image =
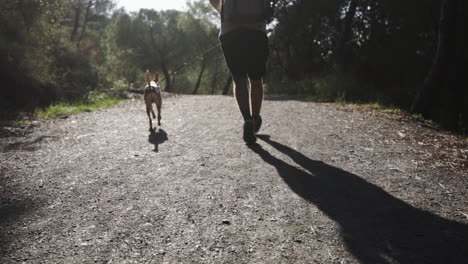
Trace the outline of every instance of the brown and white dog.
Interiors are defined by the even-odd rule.
[[[159,76],[157,72],[153,81],[150,80],[150,75],[149,70],[147,70],[145,78],[147,85],[144,91],[144,99],[146,106],[146,111],[149,119],[150,131],[153,131],[152,122],[150,111],[152,114],[153,118],[156,118],[155,114],[153,110],[152,104],[155,102],[158,113],[158,125],[161,126],[160,119],[161,121],[161,113],[162,99],[161,92],[159,86]]]

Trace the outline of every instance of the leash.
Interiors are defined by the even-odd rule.
[[[170,76],[174,75],[185,67],[190,64],[197,59],[201,58],[202,57],[213,50],[214,49],[221,45],[220,41],[219,43],[206,50],[198,55],[193,57],[189,60],[178,67],[171,73],[168,75]],[[158,84],[164,81],[166,81],[166,78],[162,78],[158,83]]]

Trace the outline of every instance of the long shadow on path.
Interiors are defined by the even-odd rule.
[[[389,194],[379,187],[366,181],[358,176],[322,162],[313,160],[286,146],[272,140],[267,136],[258,136],[262,140],[289,157],[308,172],[301,170],[273,156],[258,144],[250,147],[265,161],[275,167],[282,178],[296,194],[314,204],[329,217],[340,225],[342,237],[347,249],[351,253],[362,263],[374,264],[379,263],[405,263],[409,264],[426,263],[468,263],[468,225],[449,220],[423,210],[416,208]]]

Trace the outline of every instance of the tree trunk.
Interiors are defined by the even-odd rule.
[[[74,9],[75,9],[75,12],[73,24],[73,28],[71,33],[70,38],[71,41],[75,41],[76,36],[78,31],[79,26],[79,22],[81,14],[82,9],[79,3],[77,3]]]
[[[31,14],[31,2],[29,1],[24,2],[24,0],[19,0],[18,3],[18,8],[22,16],[26,29],[29,31],[33,22]]]
[[[438,121],[447,120],[443,123],[447,126],[451,126],[446,123],[456,123],[454,113],[449,116],[445,116],[454,111],[453,107],[457,108],[453,100],[457,101],[456,94],[463,90],[457,86],[451,78],[452,68],[455,64],[456,38],[456,21],[458,0],[444,0],[442,3],[439,24],[437,49],[430,69],[421,88],[418,92],[414,100],[411,108],[411,112],[421,114],[425,117],[434,119]]]
[[[336,55],[336,67],[339,73],[345,72],[348,70],[350,53],[349,46],[349,42],[351,41],[352,33],[352,23],[356,13],[357,8],[359,1],[357,0],[350,0],[349,7],[347,11],[343,22],[343,26],[342,30],[341,35],[337,44]]]
[[[89,0],[88,4],[86,8],[85,16],[83,22],[82,28],[79,39],[78,40],[78,46],[81,41],[84,35],[84,33],[86,30],[87,25],[89,17],[91,10],[92,4],[93,6],[93,1],[91,0]]]
[[[161,63],[161,68],[164,76],[165,82],[165,91],[168,92],[172,92],[171,77],[171,76],[164,62]]]
[[[215,65],[215,71],[213,75],[213,77],[211,83],[211,94],[214,95],[215,93],[216,88],[218,80],[219,69],[218,65]]]
[[[233,81],[232,76],[230,73],[229,75],[224,86],[222,94],[225,95],[227,95],[228,94]]]
[[[201,83],[202,77],[206,67],[206,57],[204,56],[202,60],[201,70],[200,70],[195,87],[192,93],[193,94],[197,94]]]
[[[468,68],[465,66],[468,65],[468,52],[466,48],[468,45],[468,36],[465,32],[468,27],[468,18],[466,15],[468,12],[468,1],[459,1],[458,19],[457,30],[457,36],[460,38],[457,42],[457,56],[456,54],[457,62],[456,67],[457,69],[456,74],[461,81],[461,83],[464,83],[463,77],[468,76]],[[461,132],[468,136],[468,102],[468,89],[464,86],[457,86],[461,91],[459,96],[457,97],[458,101],[458,105],[460,109],[460,118]]]

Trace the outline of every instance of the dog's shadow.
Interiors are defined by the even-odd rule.
[[[154,145],[154,147],[153,151],[155,152],[159,152],[159,145],[168,140],[168,137],[166,132],[162,129],[159,129],[156,133],[156,129],[152,129],[148,137],[148,142]]]

